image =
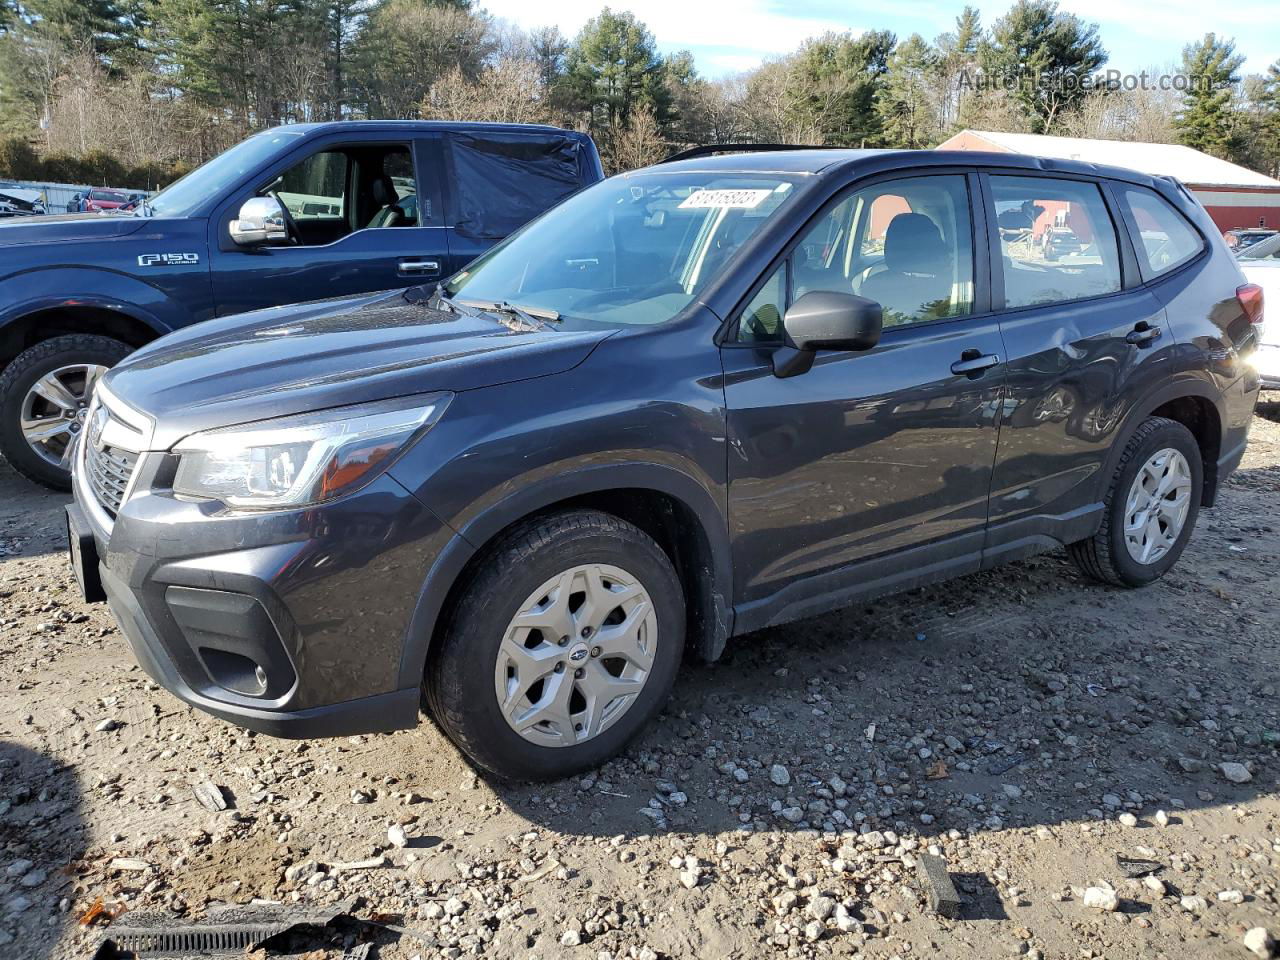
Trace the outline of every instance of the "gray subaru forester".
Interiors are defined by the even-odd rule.
[[[388,731],[414,726],[422,706],[477,765],[505,776],[548,779],[595,766],[621,750],[661,708],[684,656],[716,658],[732,636],[1063,547],[1090,579],[1127,588],[1150,584],[1176,563],[1196,524],[1242,456],[1259,384],[1248,358],[1257,341],[1263,306],[1199,204],[1174,180],[1079,163],[976,153],[809,150],[696,156],[616,177],[579,192],[440,285],[273,309],[210,321],[168,336],[137,352],[103,378],[73,460],[75,501],[68,509],[72,558],[88,599],[106,599],[144,669],[186,703],[255,730],[291,738]]]

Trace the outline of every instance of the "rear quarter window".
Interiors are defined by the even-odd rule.
[[[1197,256],[1204,247],[1204,240],[1180,212],[1153,190],[1121,183],[1116,189],[1130,214],[1132,222],[1131,230],[1136,226],[1137,234],[1133,240],[1144,278],[1149,280],[1171,271]]]

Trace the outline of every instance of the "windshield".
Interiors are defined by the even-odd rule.
[[[274,156],[296,143],[302,133],[270,132],[250,137],[204,164],[163,190],[145,205],[147,215],[177,217],[189,216],[196,207],[213,195],[218,194],[248,173],[266,163]]]
[[[1275,234],[1249,246],[1237,255],[1239,260],[1270,259],[1280,258],[1280,234]]]
[[[734,252],[796,193],[796,181],[776,175],[693,173],[656,173],[609,179],[570,198],[498,246],[452,280],[445,291],[464,303],[514,304],[524,309],[609,324],[657,324],[675,317],[715,277]]]

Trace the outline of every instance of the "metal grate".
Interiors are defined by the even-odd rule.
[[[113,929],[110,936],[117,946],[132,952],[140,958],[155,957],[189,956],[193,954],[240,954],[262,942],[291,928],[293,923],[284,922],[263,925],[230,924],[222,925],[176,926],[163,930]]]
[[[351,898],[326,906],[315,905],[289,906],[274,904],[226,905],[210,908],[205,922],[176,923],[173,915],[157,912],[142,912],[131,914],[112,925],[106,937],[118,948],[129,951],[139,958],[179,958],[229,956],[243,956],[247,950],[297,927],[323,928],[340,916],[350,915],[357,901]]]
[[[114,517],[119,510],[132,475],[138,461],[138,454],[118,448],[106,446],[99,450],[91,444],[86,451],[85,464],[90,488],[101,505]]]

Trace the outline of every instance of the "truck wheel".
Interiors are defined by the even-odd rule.
[[[556,779],[594,767],[614,756],[643,729],[666,701],[682,658],[685,628],[684,592],[671,562],[659,545],[638,528],[611,515],[589,510],[573,510],[521,524],[489,551],[457,603],[424,678],[431,714],[453,740],[477,765],[500,776],[530,780]]]
[[[1126,445],[1105,498],[1103,523],[1094,537],[1069,545],[1068,554],[1081,571],[1092,579],[1117,586],[1140,587],[1156,581],[1176,563],[1189,540],[1197,518],[1202,493],[1203,467],[1200,449],[1193,435],[1182,423],[1154,416],[1141,423]]]
[[[37,482],[59,490],[70,489],[70,474],[60,463],[68,445],[83,426],[93,386],[106,371],[130,353],[131,348],[120,341],[103,336],[78,334],[55,337],[22,351],[0,374],[0,453],[18,472]]]

